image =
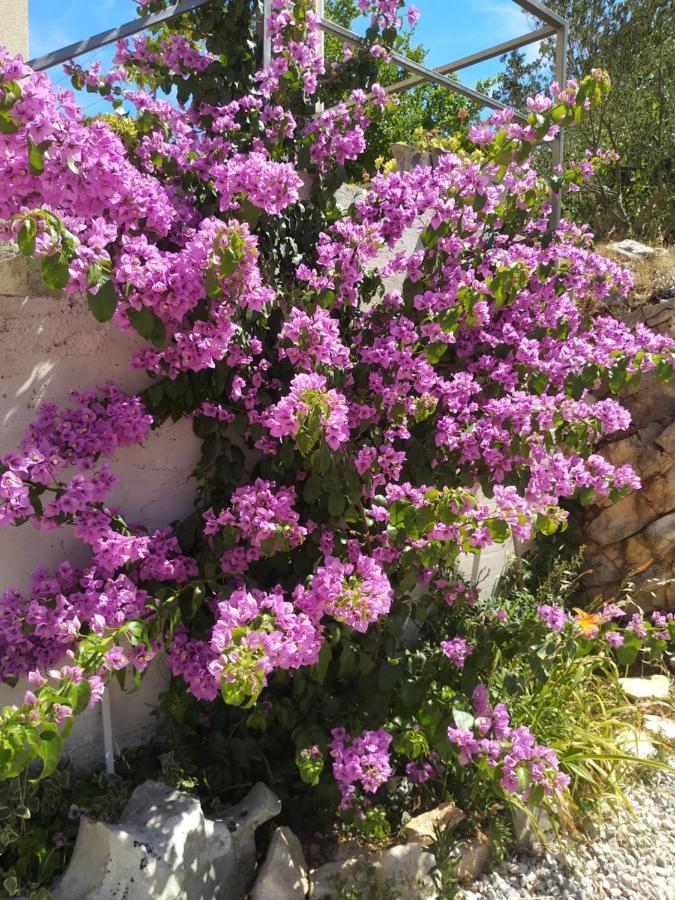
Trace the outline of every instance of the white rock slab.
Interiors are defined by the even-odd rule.
[[[630,677],[618,679],[620,685],[627,696],[633,699],[639,700],[644,699],[658,699],[663,700],[668,699],[670,690],[670,679],[664,675],[655,675],[645,678]]]
[[[644,259],[655,254],[655,249],[632,239],[625,240],[608,245],[609,249],[626,258],[632,260],[637,260]]]
[[[649,738],[646,732],[634,727],[630,727],[622,730],[617,736],[617,743],[624,752],[640,759],[652,759],[658,754],[655,746]]]
[[[264,862],[261,867],[251,894],[251,900],[303,900],[309,889],[309,875],[307,863],[300,841],[290,828],[280,826],[274,833]]]
[[[664,740],[671,741],[675,741],[675,720],[655,715],[648,714],[644,716],[643,721],[644,730]]]
[[[255,860],[254,834],[256,827],[278,813],[282,806],[278,799],[264,784],[257,784],[240,804],[228,810],[218,819],[206,819],[198,799],[154,781],[147,781],[135,790],[118,825],[82,820],[72,859],[66,872],[50,891],[53,900],[209,900],[241,900],[252,879]]]

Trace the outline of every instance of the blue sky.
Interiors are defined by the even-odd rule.
[[[429,49],[428,61],[432,66],[439,65],[523,33],[529,29],[525,13],[511,0],[423,0],[414,0],[422,13],[417,28],[418,39]],[[134,18],[136,6],[133,0],[58,0],[30,0],[31,56],[37,56]],[[462,80],[471,85],[478,79],[494,74],[500,67],[497,60],[464,71]],[[107,60],[111,54],[101,51],[97,56]],[[62,81],[60,69],[52,76],[58,81]]]

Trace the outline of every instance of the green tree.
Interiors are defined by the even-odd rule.
[[[584,199],[572,201],[574,213],[591,224],[598,235],[604,237],[630,234],[646,239],[672,241],[675,234],[673,154],[675,147],[675,17],[671,0],[549,0],[549,6],[568,20],[570,27],[568,66],[569,77],[579,79],[595,67],[607,69],[614,85],[607,103],[600,109],[594,110],[581,127],[570,132],[567,141],[568,154],[580,157],[585,151],[605,147],[616,152],[620,159],[594,180],[593,188]],[[528,64],[522,51],[506,57],[506,72],[500,77],[496,97],[519,107],[526,96],[539,88],[548,80],[553,58],[553,41],[542,43],[538,61]]]

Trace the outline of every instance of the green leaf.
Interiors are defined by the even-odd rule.
[[[65,287],[69,281],[69,267],[68,263],[60,253],[42,258],[41,266],[42,274],[46,287],[52,290],[59,290]]]
[[[44,170],[44,159],[43,154],[40,148],[32,139],[29,134],[27,138],[28,144],[28,156],[29,170],[32,175],[41,175]]]
[[[166,329],[164,324],[154,311],[144,306],[141,310],[137,310],[130,308],[127,313],[130,322],[139,335],[151,341],[156,347],[161,349],[166,344]]]
[[[436,341],[429,345],[429,346],[426,350],[426,357],[430,364],[434,364],[440,361],[440,360],[446,352],[448,348],[447,344],[441,341]]]
[[[220,273],[222,277],[229,277],[236,271],[238,263],[237,258],[230,248],[226,248],[223,252],[220,261]]]
[[[25,218],[22,223],[17,236],[17,243],[20,251],[23,255],[30,256],[34,255],[36,246],[37,226],[36,220],[32,218]]]
[[[468,732],[473,728],[474,722],[474,716],[470,713],[457,708],[453,708],[452,713],[453,718],[457,727]]]
[[[668,359],[660,359],[656,366],[657,375],[659,379],[666,383],[671,380],[673,373],[673,363]]]
[[[41,734],[39,743],[37,747],[37,753],[43,762],[43,767],[35,781],[38,781],[46,777],[54,771],[60,759],[62,752],[62,737],[55,731],[46,731]]]
[[[10,135],[18,133],[19,128],[18,124],[8,111],[0,111],[0,134]]]
[[[216,298],[221,293],[221,289],[215,269],[210,268],[206,270],[205,283],[205,288],[207,296],[211,299]]]
[[[322,646],[319,655],[318,662],[309,667],[309,677],[318,684],[322,684],[325,680],[332,657],[333,652],[331,644],[326,641]]]
[[[108,280],[101,286],[95,294],[90,291],[87,292],[87,297],[89,308],[97,321],[102,323],[110,320],[113,316],[117,306],[117,297],[112,280]]]
[[[536,372],[530,378],[530,387],[533,392],[538,395],[543,394],[546,389],[549,379],[545,372]]]
[[[642,642],[640,638],[633,633],[626,631],[624,634],[624,643],[615,650],[617,661],[621,666],[629,666],[633,664],[637,658],[639,653],[642,648]]]
[[[331,516],[338,517],[344,513],[347,504],[345,496],[341,493],[335,492],[328,495],[327,504],[328,511]]]
[[[509,537],[510,531],[508,523],[502,519],[492,518],[485,521],[489,529],[492,539],[498,543],[503,543]]]
[[[18,881],[15,875],[11,875],[3,880],[3,886],[8,896],[15,896],[17,893],[18,895],[19,887]]]
[[[74,699],[74,703],[72,707],[73,715],[79,715],[87,706],[91,697],[91,686],[88,679],[84,678],[75,686]]]
[[[316,473],[312,473],[305,482],[303,488],[303,499],[309,504],[313,504],[320,499],[323,493],[323,487],[321,479]]]
[[[259,221],[261,213],[261,209],[250,202],[250,201],[247,197],[240,202],[240,213],[239,218],[248,224],[251,230],[255,229]]]
[[[536,528],[541,534],[548,535],[552,535],[558,530],[559,524],[557,520],[553,516],[542,514],[538,514],[536,518]]]
[[[419,579],[419,574],[417,570],[411,567],[404,574],[399,583],[399,589],[404,593],[413,590]]]
[[[595,489],[592,487],[587,487],[579,490],[578,497],[579,501],[582,506],[588,506],[593,500],[595,496]]]
[[[609,372],[608,379],[609,386],[612,393],[618,393],[625,384],[626,384],[627,378],[626,364],[624,363],[615,367]]]

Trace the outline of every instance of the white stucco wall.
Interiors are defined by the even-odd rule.
[[[28,0],[0,0],[0,43],[4,44],[11,52],[22,54],[26,59],[28,55],[29,38],[28,23]]]
[[[130,371],[127,363],[136,341],[124,335],[112,324],[99,325],[90,314],[84,301],[45,296],[36,265],[20,256],[0,261],[0,453],[14,450],[42,401],[64,402],[70,390],[101,384],[110,378],[129,392],[143,387],[147,380],[143,372]],[[111,504],[119,506],[130,521],[156,528],[191,511],[195,485],[187,479],[199,455],[199,443],[192,433],[189,420],[164,426],[151,436],[144,447],[124,448],[112,463],[119,480],[110,497]],[[36,531],[28,524],[18,528],[0,529],[0,592],[10,585],[27,589],[31,573],[40,565],[51,567],[66,558],[76,563],[87,562],[88,550],[63,527],[53,532]],[[142,740],[155,721],[149,716],[156,695],[166,684],[166,668],[159,663],[148,675],[138,694],[122,694],[116,686],[111,691],[113,733],[121,746]],[[102,758],[101,715],[99,708],[79,718],[68,746],[81,762]],[[22,690],[0,686],[0,705],[18,701]]]

